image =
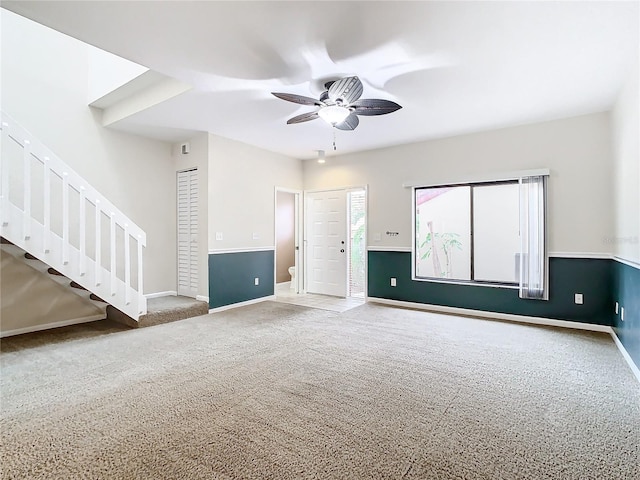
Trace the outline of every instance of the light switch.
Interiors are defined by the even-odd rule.
[[[393,278],[390,279],[390,283],[392,287],[396,287],[397,286],[397,282],[396,278],[391,277]]]
[[[257,276],[254,280],[254,283],[257,287],[259,284],[259,279]]]

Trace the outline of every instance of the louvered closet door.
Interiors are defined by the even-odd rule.
[[[178,295],[196,298],[198,287],[198,200],[197,169],[177,173],[177,190],[178,258],[178,270],[177,289]]]

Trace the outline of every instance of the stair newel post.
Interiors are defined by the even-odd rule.
[[[51,220],[50,188],[50,165],[49,167],[50,158],[46,155],[43,160],[43,209],[44,215],[43,222],[44,220],[43,243],[43,253],[50,253],[50,242]]]
[[[131,302],[131,295],[130,290],[131,290],[130,251],[130,239],[128,227],[129,227],[126,222],[124,225],[124,244],[125,266],[125,302],[128,306]]]
[[[146,313],[146,308],[141,308],[144,304],[143,283],[143,261],[142,252],[143,254],[142,236],[139,234],[137,237],[137,254],[138,276],[138,310],[140,314]]]
[[[116,273],[116,231],[115,212],[111,212],[110,217],[110,288],[111,296],[115,296],[117,291],[116,278],[117,280]]]
[[[0,212],[2,212],[2,225],[3,227],[8,225],[7,217],[9,209],[8,210],[9,192],[9,169],[8,160],[4,155],[0,155],[0,186],[1,190],[0,195]],[[1,124],[2,126],[2,140],[5,145],[9,142],[9,124],[3,121]]]
[[[96,287],[101,285],[102,270],[101,259],[101,217],[100,200],[96,198],[95,205],[95,285]]]
[[[23,213],[23,232],[24,240],[29,240],[31,237],[31,142],[25,139],[23,146],[23,192],[24,196]]]
[[[79,266],[79,270],[80,276],[84,276],[86,272],[86,222],[85,201],[86,195],[84,186],[80,186],[79,191],[80,202],[79,209],[80,222],[79,223],[79,233],[80,237],[79,241],[80,251]]]
[[[63,265],[67,265],[69,262],[69,189],[68,172],[63,172],[62,181],[63,181],[62,190],[62,210],[63,208],[62,217],[63,222],[62,241],[62,261]]]

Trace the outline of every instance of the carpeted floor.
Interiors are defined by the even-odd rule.
[[[340,314],[274,302],[273,301],[133,331],[106,321],[1,340],[1,466],[3,479],[596,479],[640,479],[640,387],[608,335],[440,315],[367,304]]]

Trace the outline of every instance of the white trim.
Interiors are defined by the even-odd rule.
[[[401,247],[379,246],[368,246],[367,251],[371,251],[392,252],[398,252],[411,253],[412,250],[411,247]]]
[[[633,360],[622,343],[617,336],[614,329],[612,328],[610,333],[616,346],[631,369],[638,382],[640,382],[640,369],[635,364]]]
[[[262,251],[275,251],[275,246],[267,246],[263,247],[258,247],[238,248],[222,249],[218,249],[208,250],[208,254],[212,255],[216,254],[239,253],[246,253]]]
[[[0,338],[46,330],[90,322],[101,320],[105,320],[106,318],[105,314],[98,314],[94,315],[56,322],[42,325],[38,325],[0,332]]]
[[[367,297],[366,301],[370,302],[429,311],[452,314],[473,316],[485,318],[511,321],[521,323],[541,325],[592,331],[609,333],[613,330],[609,326],[553,319],[546,318],[502,313],[436,305],[386,299],[375,297]]]
[[[276,297],[275,295],[270,295],[268,296],[262,297],[246,301],[223,306],[211,309],[209,309],[209,313],[215,313],[237,308],[254,304],[261,303],[265,301],[275,301]]]
[[[528,170],[509,172],[480,174],[467,177],[452,179],[450,181],[408,182],[402,184],[403,188],[425,187],[429,187],[447,185],[453,185],[474,183],[493,182],[514,180],[518,180],[524,177],[543,176],[549,176],[551,171],[547,168],[543,168],[541,169]]]
[[[635,268],[640,269],[640,263],[637,262],[629,259],[625,259],[625,258],[613,255],[611,258],[615,261]]]
[[[203,301],[208,303],[209,301],[209,297],[207,296],[197,295],[196,298],[196,300]]]
[[[147,300],[149,299],[162,297],[171,296],[177,296],[177,292],[175,291],[164,291],[160,292],[157,292],[148,294],[144,294]]]
[[[611,254],[604,253],[586,252],[549,252],[548,256],[551,258],[573,258],[596,259],[611,259],[613,258]]]
[[[303,193],[305,194],[312,193],[316,193],[336,191],[345,191],[347,192],[352,191],[365,190],[368,188],[368,184],[363,185],[354,185],[348,186],[332,187],[316,189],[304,190]]]

